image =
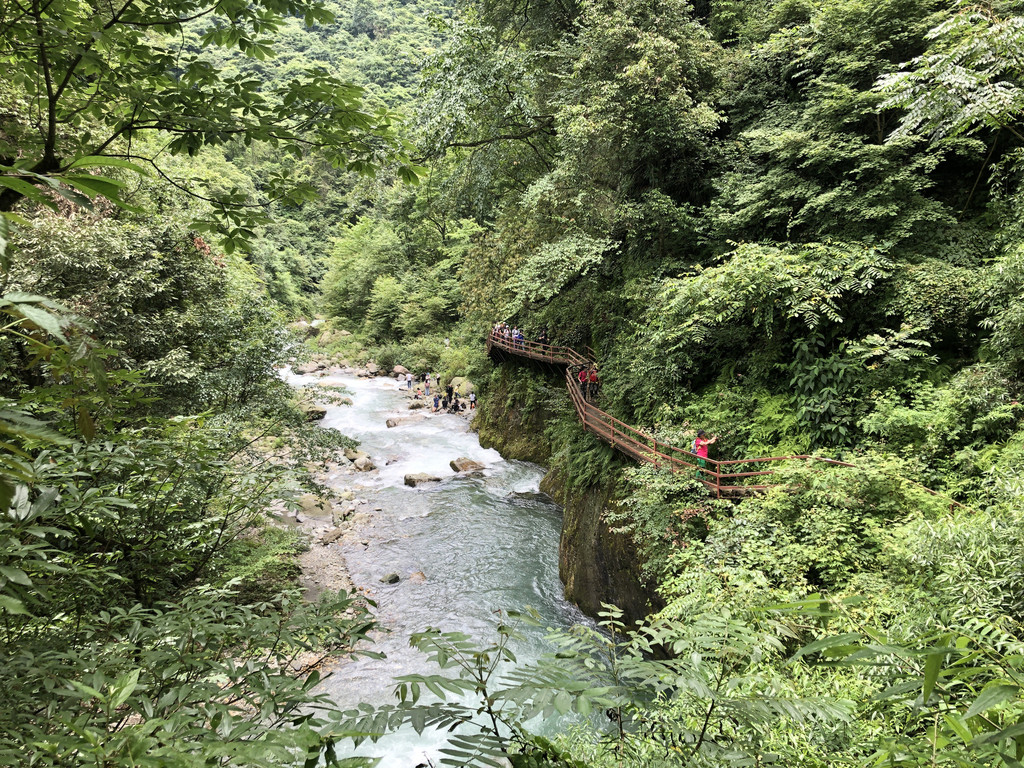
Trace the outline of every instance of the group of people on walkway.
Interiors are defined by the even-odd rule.
[[[581,395],[586,402],[593,403],[597,400],[601,383],[596,364],[591,363],[577,367],[575,373]],[[697,464],[703,469],[707,469],[709,450],[709,446],[717,442],[718,436],[709,437],[704,430],[699,430],[691,443],[689,452],[695,455]],[[506,322],[496,322],[493,333],[500,338],[503,338],[512,345],[521,348],[525,339],[522,331],[518,328],[510,327]],[[538,342],[542,344],[548,344],[547,334],[545,330],[538,338]],[[698,478],[702,477],[699,470]]]
[[[516,347],[521,348],[524,346],[525,336],[522,330],[517,327],[511,327],[506,323],[502,321],[495,324],[494,329],[494,334],[499,337],[503,338],[508,343]]]
[[[579,383],[581,394],[585,401],[592,403],[596,401],[600,385],[600,381],[597,369],[595,365],[592,364],[588,366],[580,366],[576,376]]]

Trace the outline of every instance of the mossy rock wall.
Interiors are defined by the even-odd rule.
[[[567,491],[559,472],[548,472],[540,488],[565,508],[559,550],[559,568],[567,599],[575,603],[585,614],[596,617],[605,603],[614,604],[622,610],[629,621],[639,621],[654,609],[654,596],[645,589],[638,576],[638,560],[635,548],[629,537],[610,531],[602,515],[606,507],[617,504],[615,482],[583,491]]]
[[[552,454],[551,446],[544,434],[545,423],[550,416],[543,405],[552,384],[550,375],[528,368],[511,364],[499,366],[495,371],[478,407],[479,411],[473,422],[482,447],[497,449],[505,458],[547,464]]]

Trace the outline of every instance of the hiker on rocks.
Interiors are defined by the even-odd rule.
[[[441,399],[439,394],[436,391],[433,398],[433,412],[437,412],[439,410],[441,403]]]
[[[413,380],[414,378],[411,372],[405,374],[405,377],[408,390],[411,390],[413,386]]]
[[[446,387],[446,393],[447,399],[451,400],[455,398],[454,388],[451,382],[449,382]]]
[[[476,397],[475,392],[471,392],[469,396],[470,410],[475,410],[476,404]]]
[[[423,377],[425,384],[425,394],[428,398],[431,396],[431,392],[430,388],[431,384],[431,377],[430,373],[426,373]]]
[[[596,401],[600,383],[596,366],[591,366],[588,375],[589,391],[590,399],[592,402]]]
[[[586,366],[581,366],[577,374],[577,378],[579,382],[581,396],[587,401],[588,393],[589,373]]]

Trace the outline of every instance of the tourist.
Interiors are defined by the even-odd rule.
[[[469,395],[470,410],[475,410],[476,401],[476,397],[475,392],[471,392]]]
[[[408,390],[411,390],[413,386],[413,380],[414,378],[411,372],[407,372],[405,375],[405,378]]]
[[[579,383],[581,396],[586,400],[588,395],[588,390],[589,374],[586,366],[581,366],[577,376]]]
[[[693,441],[692,447],[692,451],[697,457],[697,463],[702,469],[706,469],[707,465],[708,451],[708,446],[715,443],[719,439],[717,435],[709,439],[705,438],[705,430],[698,430],[697,435]],[[702,474],[698,469],[697,476],[698,480],[702,478]]]
[[[596,366],[591,366],[588,376],[589,386],[589,391],[590,399],[592,402],[596,401],[599,387],[599,378]]]
[[[433,412],[437,412],[441,405],[441,399],[439,393],[435,392],[433,399]]]

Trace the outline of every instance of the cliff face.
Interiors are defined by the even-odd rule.
[[[643,586],[638,577],[638,561],[635,547],[627,536],[611,532],[604,521],[604,509],[617,504],[615,481],[581,492],[567,492],[557,470],[548,473],[541,484],[541,490],[554,498],[565,508],[559,550],[560,577],[565,586],[566,597],[577,605],[586,615],[596,616],[605,602],[613,604],[623,610],[628,621],[636,621],[651,613],[653,597]]]
[[[652,599],[637,577],[637,555],[629,537],[612,533],[604,522],[603,513],[607,506],[616,504],[614,479],[584,491],[568,491],[556,468],[544,478],[540,488],[564,507],[564,514],[560,544],[560,576],[565,586],[566,597],[591,616],[596,616],[606,602],[622,608],[629,620],[638,620],[650,612]],[[548,464],[554,449],[545,436],[545,423],[552,415],[542,406],[552,387],[561,387],[561,381],[551,382],[541,373],[507,364],[497,371],[474,423],[483,446],[496,448],[507,458]]]
[[[479,404],[479,412],[475,418],[473,424],[482,446],[497,449],[505,458],[532,462],[544,465],[548,463],[553,450],[544,433],[545,422],[550,415],[543,406],[545,379],[541,374],[514,366],[506,365],[496,371],[488,388],[486,396]]]

